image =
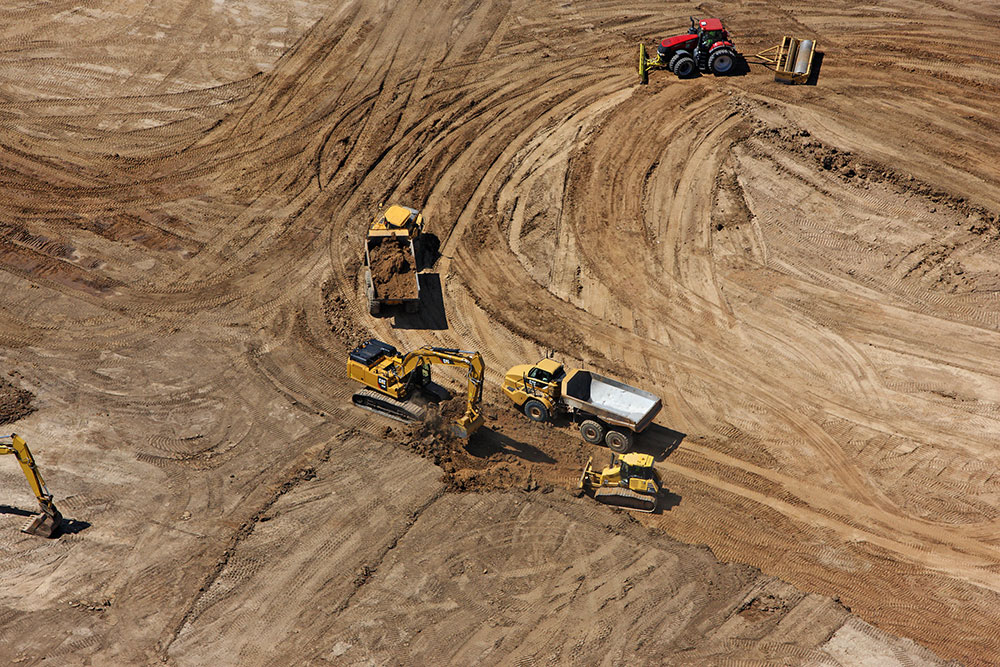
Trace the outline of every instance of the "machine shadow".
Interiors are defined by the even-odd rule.
[[[444,304],[440,275],[436,273],[421,273],[417,275],[420,283],[420,310],[415,313],[405,313],[401,307],[396,309],[395,318],[391,328],[398,329],[422,329],[443,330],[448,328],[448,322]]]
[[[675,450],[677,449],[687,434],[656,424],[651,424],[648,429],[636,440],[636,451],[653,456],[655,461],[663,461]]]
[[[92,526],[90,522],[72,519],[65,519],[64,518],[59,530],[59,534],[76,534]]]
[[[494,454],[503,453],[512,454],[530,462],[551,464],[557,462],[552,457],[532,445],[515,440],[488,427],[484,426],[474,433],[467,443],[466,448],[470,455],[480,458],[487,458]]]
[[[812,68],[808,79],[804,85],[816,86],[824,57],[824,53],[816,50],[813,55]]]
[[[0,504],[0,514],[7,514],[19,516],[28,517],[38,514],[38,510],[30,511],[8,505]]]
[[[680,504],[682,497],[679,495],[668,490],[670,489],[662,488],[658,496],[656,509],[651,514],[659,515],[668,512]]]

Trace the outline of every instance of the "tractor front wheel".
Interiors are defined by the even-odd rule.
[[[693,75],[696,70],[696,65],[694,60],[688,52],[684,51],[678,51],[671,59],[669,66],[670,71],[680,78],[687,78]]]
[[[714,50],[709,56],[708,63],[709,70],[718,75],[724,75],[729,73],[735,65],[736,55],[732,49],[725,47]]]

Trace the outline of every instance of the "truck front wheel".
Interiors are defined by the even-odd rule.
[[[617,430],[610,429],[605,436],[605,441],[610,450],[619,454],[627,453],[632,448],[633,442],[632,434]]]
[[[524,414],[533,421],[540,422],[545,422],[548,418],[548,410],[542,402],[531,398],[530,400],[526,401],[523,407]]]
[[[604,439],[604,427],[597,421],[588,419],[582,422],[579,427],[580,432],[583,440],[591,444],[598,444]]]

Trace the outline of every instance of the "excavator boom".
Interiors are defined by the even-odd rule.
[[[20,465],[25,476],[41,507],[42,513],[33,517],[22,528],[23,532],[44,537],[55,537],[62,523],[62,516],[52,501],[52,496],[48,491],[25,440],[16,434],[12,434],[3,439],[10,439],[10,443],[0,442],[0,454],[13,454]]]

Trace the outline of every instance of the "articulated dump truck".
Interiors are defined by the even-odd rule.
[[[633,448],[636,435],[646,429],[662,407],[661,399],[652,393],[628,385],[588,370],[578,369],[565,370],[562,364],[547,357],[533,365],[518,365],[510,369],[505,376],[502,390],[531,420],[542,422],[557,414],[564,413],[577,423],[583,440],[592,444],[605,443],[613,452],[624,454]]]

